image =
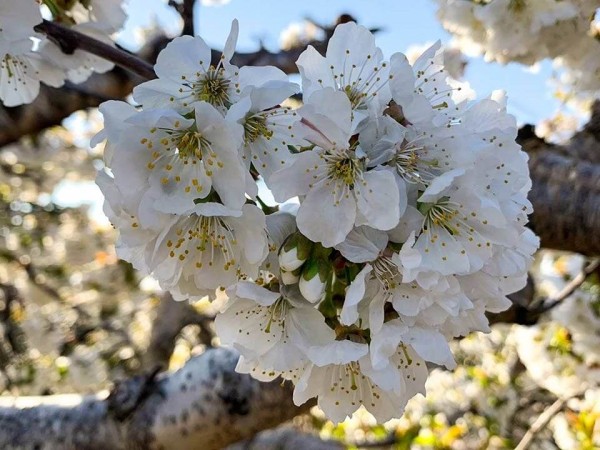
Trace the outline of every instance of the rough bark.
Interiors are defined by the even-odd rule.
[[[118,450],[198,449],[209,450],[222,448],[232,443],[252,437],[261,430],[271,428],[297,415],[304,410],[293,405],[289,386],[282,386],[280,382],[261,383],[246,375],[237,374],[234,370],[237,360],[237,353],[222,348],[209,350],[202,355],[191,359],[182,369],[172,374],[155,378],[151,375],[136,377],[117,385],[108,398],[103,399],[98,396],[86,397],[78,405],[48,404],[43,397],[35,399],[20,399],[13,405],[6,405],[11,401],[4,398],[0,401],[0,448],[8,450],[16,449],[89,450],[111,449]]]
[[[571,251],[591,256],[600,254],[600,173],[600,165],[548,152],[531,154],[530,165],[533,182],[533,186],[529,196],[534,206],[534,213],[530,218],[530,227],[540,236],[543,247]]]

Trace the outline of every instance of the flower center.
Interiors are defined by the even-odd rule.
[[[205,101],[215,106],[219,106],[228,108],[231,104],[228,91],[231,81],[224,76],[224,68],[216,68],[211,66],[209,69],[193,86],[194,91],[197,99],[201,101]]]
[[[268,320],[266,326],[264,330],[267,334],[271,332],[271,326],[274,322],[280,324],[284,329],[285,325],[285,320],[289,305],[288,301],[284,298],[280,297],[276,302],[269,307],[269,311]]]
[[[365,109],[367,104],[363,101],[367,95],[365,92],[361,91],[353,86],[347,85],[343,90],[346,94],[351,104],[353,110],[360,109]]]
[[[254,114],[256,115],[249,114],[246,118],[244,125],[245,140],[246,144],[255,142],[260,136],[264,137],[268,140],[274,135],[273,131],[268,128],[266,118],[263,114]]]
[[[458,227],[461,225],[455,220],[457,215],[460,213],[453,207],[448,198],[441,198],[438,202],[431,204],[422,204],[419,209],[425,216],[424,222],[423,226],[424,230],[430,230],[434,227],[441,227],[447,230],[451,234],[455,236],[460,234]]]
[[[175,231],[175,239],[169,239],[166,244],[170,250],[169,256],[184,261],[192,254],[196,257],[196,268],[201,269],[206,262],[210,267],[222,257],[224,262],[223,269],[227,271],[236,264],[234,252],[234,248],[237,244],[233,230],[229,226],[221,217],[193,216],[185,223]]]
[[[435,161],[427,161],[422,159],[419,153],[425,148],[421,146],[414,146],[404,142],[396,144],[396,153],[392,161],[398,173],[406,182],[413,183],[425,183],[435,176],[430,169],[437,167],[439,162]]]
[[[202,160],[202,149],[207,147],[211,144],[198,131],[192,130],[188,130],[172,138],[178,151],[178,156],[183,160],[194,158],[198,160]]]
[[[362,166],[361,161],[345,153],[339,154],[332,154],[324,155],[324,159],[326,160],[328,168],[328,174],[330,178],[341,182],[352,188],[355,182],[362,175]]]
[[[379,258],[372,263],[373,268],[373,272],[376,278],[383,286],[386,291],[396,288],[398,284],[396,278],[396,274],[398,274],[398,270],[397,266],[393,263],[390,257],[381,255]]]

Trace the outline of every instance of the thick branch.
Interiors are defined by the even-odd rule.
[[[112,62],[120,66],[145,79],[152,79],[156,77],[152,66],[145,61],[134,55],[126,51],[105,43],[72,29],[51,21],[45,20],[42,23],[34,27],[35,31],[46,34],[52,40],[59,45],[62,51],[67,54],[71,54],[78,49],[88,52]]]
[[[529,196],[534,208],[530,226],[540,236],[542,247],[571,251],[591,256],[600,254],[600,185],[600,164],[565,157],[549,151],[530,153],[530,167],[533,186]],[[596,148],[600,153],[600,142]]]
[[[161,449],[220,449],[229,444],[252,437],[259,431],[274,427],[304,411],[292,404],[289,386],[282,387],[281,382],[261,383],[246,375],[237,374],[234,370],[238,356],[228,349],[214,349],[192,359],[179,371],[156,380],[151,377],[137,377],[118,385],[107,400],[89,396],[76,406],[48,404],[48,398],[40,397],[46,403],[24,408],[19,405],[0,407],[0,448],[7,449],[99,450],[108,448],[116,450]],[[7,405],[7,398],[0,400],[0,405]],[[26,403],[26,399],[19,399],[19,403]]]

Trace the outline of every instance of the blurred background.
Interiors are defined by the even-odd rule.
[[[110,387],[113,382],[162,365],[174,370],[210,346],[218,345],[210,322],[217,306],[204,300],[192,305],[174,303],[151,278],[142,276],[114,254],[115,233],[102,212],[102,197],[93,180],[102,163],[102,145],[91,150],[88,140],[102,127],[101,116],[95,109],[76,112],[59,126],[2,148],[0,154],[0,389],[5,396],[46,395],[61,393],[93,393]],[[474,334],[453,343],[459,367],[453,372],[436,369],[428,381],[428,397],[412,399],[403,418],[379,425],[363,414],[336,426],[326,421],[318,410],[298,420],[294,426],[353,446],[357,443],[394,444],[394,448],[457,449],[514,448],[531,425],[530,419],[554,406],[554,412],[537,432],[534,449],[600,449],[600,272],[593,266],[580,284],[554,308],[530,325],[496,324],[489,335]],[[436,39],[447,45],[451,37],[438,23],[435,2],[311,0],[290,3],[272,0],[230,0],[196,2],[196,29],[213,48],[221,48],[233,18],[240,19],[239,51],[250,52],[265,48],[274,53],[321,37],[341,13],[351,14],[359,23],[377,30],[377,42],[387,56],[399,50],[413,58]],[[586,119],[585,110],[566,102],[549,60],[530,66],[484,62],[482,58],[451,53],[447,63],[456,69],[453,76],[469,83],[481,98],[500,88],[509,93],[509,111],[523,124],[538,125],[538,134],[558,142],[573,133]],[[179,35],[181,17],[162,0],[131,0],[128,5],[129,19],[117,42],[135,52],[159,34]],[[589,262],[579,255],[541,250],[533,270],[537,298],[558,297],[581,272]]]

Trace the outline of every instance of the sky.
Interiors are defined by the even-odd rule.
[[[233,19],[237,18],[241,24],[237,49],[244,52],[258,50],[260,42],[271,51],[278,51],[279,34],[291,23],[310,18],[319,23],[330,24],[342,13],[348,13],[355,17],[359,23],[371,28],[382,28],[376,35],[377,42],[387,57],[398,51],[405,52],[410,46],[440,40],[445,44],[452,37],[444,31],[436,17],[435,0],[232,0],[223,6],[203,6],[198,1],[195,13],[197,32],[214,48],[221,48],[227,37]],[[560,103],[552,95],[553,89],[547,84],[552,72],[551,63],[543,62],[536,71],[517,64],[502,65],[495,63],[486,63],[480,58],[470,58],[466,69],[465,78],[481,99],[499,88],[507,91],[509,112],[515,115],[519,124],[538,122],[553,115]],[[137,30],[156,24],[175,37],[180,29],[180,17],[162,0],[129,0],[129,19],[118,43],[133,49],[139,44]],[[70,182],[65,182],[54,195],[54,200],[66,206],[77,206],[83,203],[89,203],[93,209],[92,215],[97,218],[101,217],[100,206],[103,198],[94,183],[74,188]]]

